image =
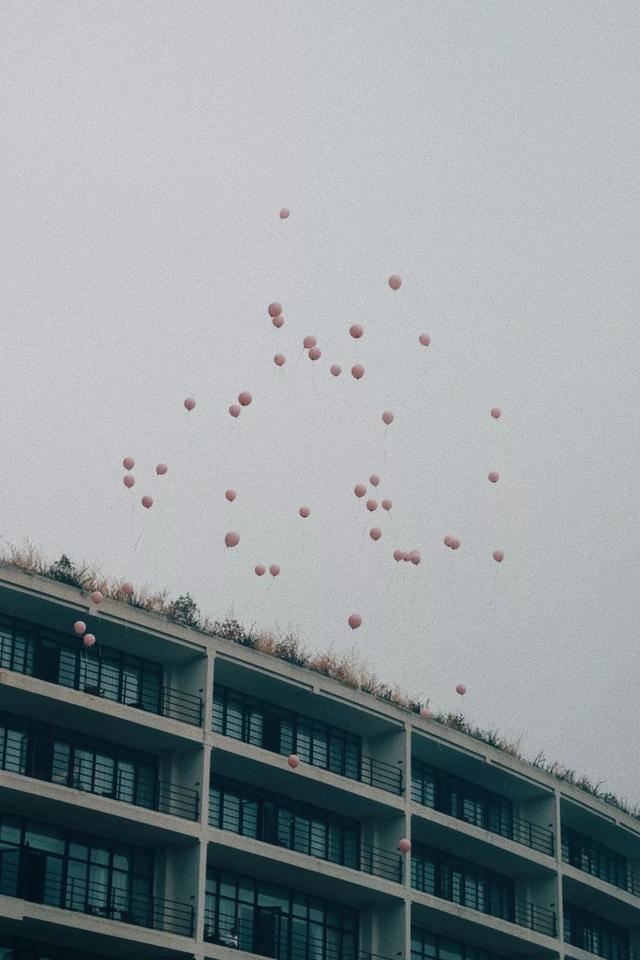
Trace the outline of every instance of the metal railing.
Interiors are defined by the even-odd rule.
[[[397,882],[402,882],[403,860],[401,856],[396,853],[361,843],[360,845],[359,868],[362,872]]]
[[[513,818],[510,839],[527,846],[533,850],[553,856],[554,852],[554,839],[553,832],[549,829],[540,826],[522,818]]]
[[[0,850],[0,894],[73,911],[189,937],[193,937],[194,919],[194,907],[190,905],[152,896],[148,897],[132,894],[106,885],[68,877],[64,883],[61,876],[28,876],[24,847],[19,849],[19,857],[15,857],[18,850]],[[13,859],[9,860],[7,853],[13,854]]]
[[[236,920],[227,916],[217,916],[215,911],[205,910],[205,941],[281,960],[309,960],[310,955],[316,960],[391,960],[378,954],[357,949],[355,944],[346,943],[338,944],[329,941],[334,938],[341,939],[339,931],[328,929],[325,940],[292,932],[289,917],[281,917],[274,910],[270,923],[261,925],[254,920],[245,918]]]
[[[556,915],[554,911],[548,908],[528,902],[520,901],[515,904],[514,919],[515,923],[531,930],[551,936],[556,936],[557,932],[556,919]]]
[[[68,765],[57,762],[54,754],[52,766],[46,773],[38,771],[28,761],[29,752],[26,740],[18,747],[9,742],[0,758],[0,769],[94,794],[195,821],[199,814],[199,794],[195,789],[178,786],[161,780],[146,783],[129,771],[116,768],[116,761],[110,764],[95,757],[92,762],[81,762],[71,770]]]

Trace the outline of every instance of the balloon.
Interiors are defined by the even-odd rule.
[[[278,564],[272,564],[269,569],[270,574],[271,574],[273,578],[278,576],[280,572],[280,568]]]
[[[123,478],[123,482],[125,486],[129,489],[133,487],[135,483],[135,478],[133,474],[126,474]]]
[[[426,347],[430,345],[430,337],[427,333],[423,333],[421,334],[420,334],[418,339],[419,339],[420,344]]]
[[[398,561],[402,560],[404,556],[404,552],[400,549],[397,549],[393,551],[393,556],[394,560]]]
[[[351,369],[352,376],[357,380],[361,379],[364,375],[365,371],[363,366],[359,364],[355,364]]]
[[[451,547],[451,541],[453,538],[452,539],[451,535],[447,535],[444,537],[444,541],[443,541],[446,546]]]
[[[496,471],[490,471],[488,475],[488,478],[490,482],[495,483],[499,480],[499,473]]]
[[[94,590],[90,595],[91,602],[96,605],[100,604],[104,598],[103,594],[98,590]]]
[[[83,645],[87,648],[91,648],[96,642],[96,638],[93,634],[87,633],[83,638]]]
[[[281,219],[286,219],[289,217],[290,213],[289,209],[285,208],[284,208],[280,210],[279,215]]]
[[[493,558],[497,563],[501,563],[503,561],[504,557],[504,552],[501,550],[495,550],[493,553]]]
[[[242,391],[238,397],[238,401],[241,406],[246,406],[250,405],[252,401],[252,397],[251,393],[247,391]]]
[[[397,290],[401,285],[402,281],[400,277],[396,275],[389,276],[388,284],[392,290]]]
[[[421,554],[415,550],[410,552],[409,559],[412,564],[417,566],[421,561]]]
[[[366,493],[366,486],[362,484],[357,484],[354,488],[354,493],[358,498],[362,498]]]
[[[352,338],[357,339],[361,338],[363,336],[364,330],[361,324],[353,324],[350,328],[350,334]]]
[[[133,469],[135,465],[135,460],[131,457],[125,457],[122,462],[124,468],[129,471]]]
[[[189,397],[184,400],[184,407],[188,410],[186,411],[190,411],[195,408],[196,403],[195,399]]]
[[[239,535],[235,532],[232,531],[225,534],[225,539],[224,537],[225,544],[228,548],[235,547],[239,543],[240,539]]]
[[[377,509],[378,505],[377,501],[376,500],[372,498],[367,501],[366,505],[367,509],[371,512],[373,512]]]
[[[491,416],[495,419],[499,419],[502,413],[501,409],[497,407],[493,407],[490,412]]]
[[[374,527],[370,531],[370,536],[372,540],[377,541],[382,537],[382,532],[380,528]]]
[[[370,476],[369,481],[373,486],[378,486],[379,482],[380,482],[380,478],[378,475],[374,474]]]
[[[85,623],[81,620],[77,620],[73,625],[73,630],[76,635],[81,635],[85,633],[87,628]]]
[[[168,466],[167,465],[163,463],[159,463],[156,467],[156,474],[160,476],[161,476],[166,474],[168,470]]]
[[[272,322],[273,326],[279,329],[283,326],[284,322],[284,317],[280,315],[272,318]]]
[[[428,707],[422,707],[419,712],[420,717],[424,719],[429,719],[431,716],[431,712]]]
[[[257,576],[262,576],[265,574],[266,570],[265,566],[258,564],[254,569]]]
[[[392,507],[392,501],[389,499],[383,499],[381,503],[382,508],[386,511],[390,511]]]
[[[282,313],[282,305],[276,302],[274,302],[268,305],[268,313],[272,318],[280,316]]]
[[[352,630],[359,628],[362,622],[361,616],[357,614],[351,614],[348,619],[348,623]]]
[[[225,492],[225,497],[229,502],[233,502],[236,498],[237,495],[235,490],[231,489],[227,489]]]
[[[310,514],[310,510],[308,506],[302,506],[299,510],[299,515],[303,518],[307,518]]]
[[[341,366],[337,364],[333,364],[330,368],[330,373],[331,371],[332,376],[337,377],[341,374],[341,370],[342,370]]]
[[[236,419],[240,415],[241,411],[241,407],[236,404],[232,404],[228,409],[229,414]]]
[[[459,684],[455,687],[456,691],[459,695],[464,695],[466,692],[466,688],[464,684]]]
[[[293,754],[288,757],[287,762],[290,768],[294,769],[298,767],[300,761],[298,755]]]
[[[134,585],[129,582],[124,582],[121,587],[122,593],[126,596],[132,596],[134,593]]]
[[[311,360],[314,361],[320,358],[321,354],[320,347],[314,346],[309,350],[308,355]]]
[[[303,341],[303,345],[304,349],[311,349],[317,345],[317,340],[315,336],[311,335],[306,335]]]
[[[286,360],[285,356],[281,354],[276,354],[274,357],[274,362],[277,366],[281,367],[285,364]]]
[[[141,502],[143,506],[147,509],[151,508],[153,504],[153,499],[150,495],[146,495],[141,498]]]
[[[398,850],[402,853],[408,853],[411,849],[411,844],[408,838],[402,838],[398,844]]]
[[[382,419],[385,425],[390,425],[394,419],[394,414],[390,411],[384,411],[382,415]]]
[[[450,546],[452,550],[456,550],[460,547],[461,543],[461,541],[457,538],[452,537],[450,540],[449,546]]]

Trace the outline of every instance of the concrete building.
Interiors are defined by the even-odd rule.
[[[181,627],[132,606],[107,600],[97,608],[76,589],[4,566],[0,571],[0,960],[170,960],[262,956],[293,960],[524,960],[554,958],[629,960],[640,943],[640,824],[631,817],[483,743],[281,660]],[[71,629],[76,619],[85,620],[100,643],[86,651]],[[403,836],[411,839],[411,853],[400,856],[396,845]],[[286,759],[295,752],[302,763],[293,771]]]

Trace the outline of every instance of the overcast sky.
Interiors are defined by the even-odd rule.
[[[50,556],[95,561],[104,573],[195,596],[204,612],[298,631],[311,648],[358,649],[381,678],[516,739],[530,756],[539,750],[634,801],[640,800],[638,623],[640,618],[638,167],[638,5],[634,2],[498,2],[142,0],[5,0],[1,8],[3,86],[1,384],[3,447],[0,535],[11,544],[28,537]],[[374,471],[382,477],[376,496],[393,498],[391,515],[369,514],[351,491]],[[226,409],[247,388],[255,402],[233,421]],[[315,334],[323,355],[315,365],[301,351],[305,334]],[[393,562],[395,547],[422,551],[419,567]],[[277,332],[266,315],[273,299],[284,304],[285,325]],[[121,460],[136,457],[136,487],[125,491]],[[278,580],[253,575],[256,562],[283,568]],[[357,349],[347,330],[354,321],[366,328]],[[463,542],[455,555],[441,544],[448,532]],[[222,546],[227,529],[242,536],[234,551]],[[367,371],[359,383],[347,372],[357,358]],[[364,625],[353,634],[345,621],[360,612]],[[157,497],[148,513],[139,504],[144,492]],[[380,416],[392,409],[396,420],[385,432]],[[396,293],[386,283],[392,272],[404,279]],[[159,460],[170,465],[166,478],[153,475]],[[377,544],[367,534],[374,523],[384,531]],[[344,366],[339,380],[328,373],[332,361]],[[182,406],[186,395],[198,400],[191,415]],[[506,553],[500,568],[490,556],[497,547]],[[469,688],[463,702],[453,689],[459,681]],[[417,343],[421,331],[433,338],[428,350]],[[224,501],[226,487],[238,490],[235,504]]]

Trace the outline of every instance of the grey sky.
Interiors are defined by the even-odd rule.
[[[3,459],[0,532],[9,543],[29,537],[50,555],[99,561],[104,572],[195,596],[205,612],[298,629],[311,647],[359,648],[378,675],[521,741],[525,752],[543,751],[634,800],[640,799],[637,629],[640,601],[638,468],[640,341],[638,318],[638,6],[623,2],[221,2],[47,2],[2,4],[4,93],[2,358]],[[391,517],[359,510],[351,488],[375,471],[383,478],[377,494],[394,500]],[[347,373],[356,356],[347,328],[356,320],[366,327],[357,351],[367,373],[358,384]],[[233,422],[225,410],[242,388],[253,391],[254,404]],[[302,337],[315,333],[324,354],[316,365],[301,354]],[[422,550],[418,569],[390,559],[395,546]],[[265,313],[274,298],[285,304],[286,326],[276,332]],[[120,484],[125,454],[137,458],[133,496]],[[280,579],[254,577],[257,562],[281,564]],[[241,533],[240,547],[226,553],[221,541],[228,528]],[[455,556],[441,544],[447,532],[463,541]],[[380,414],[388,407],[396,417],[384,440]],[[345,620],[355,610],[365,621],[353,635]],[[490,554],[498,546],[507,555],[497,574]],[[385,283],[394,271],[405,281],[396,294]],[[366,535],[372,521],[384,529],[377,545]],[[138,502],[146,491],[158,497],[149,513]],[[346,370],[336,382],[327,369],[334,360]],[[170,465],[165,479],[152,474],[161,459]],[[422,330],[433,337],[427,352],[416,341]],[[198,400],[190,416],[181,405],[187,394]],[[459,680],[469,687],[464,702],[453,691]],[[288,356],[281,371],[271,362],[276,351]],[[308,522],[296,516],[303,502],[313,510]],[[229,485],[239,492],[232,506],[222,496]],[[488,414],[495,403],[505,411],[497,424]],[[495,487],[485,479],[492,467],[502,474]]]

